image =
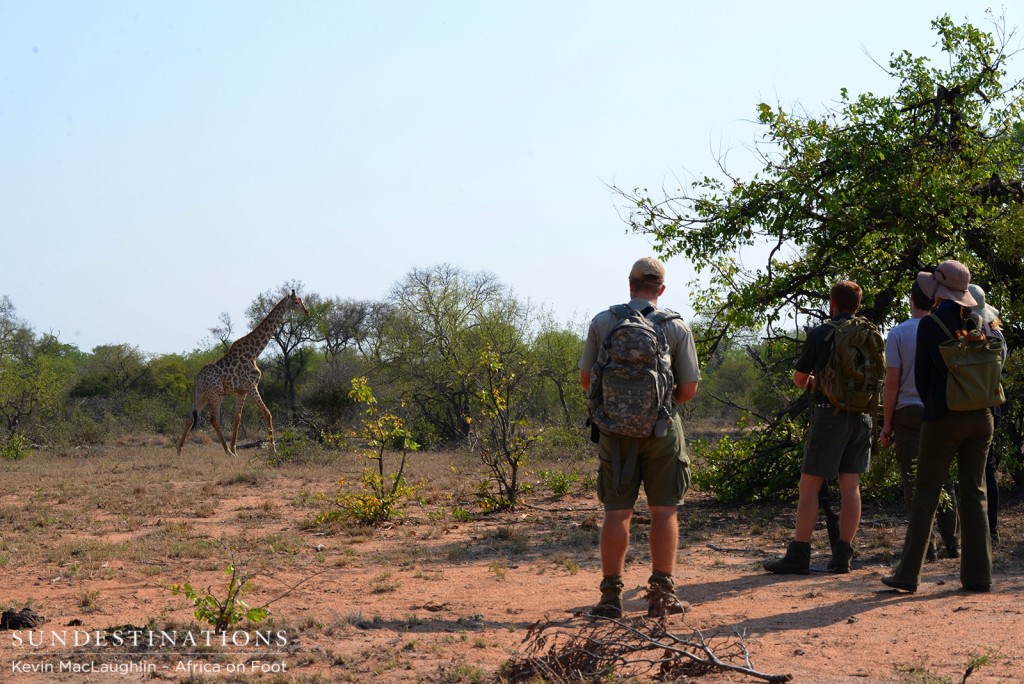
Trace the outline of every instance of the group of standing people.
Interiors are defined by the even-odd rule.
[[[909,521],[899,565],[881,581],[892,589],[916,592],[925,562],[940,554],[961,560],[961,584],[966,591],[987,592],[991,587],[991,544],[998,541],[997,522],[998,494],[993,475],[997,464],[990,451],[998,408],[950,412],[946,402],[947,369],[939,345],[963,329],[983,329],[986,335],[1002,338],[997,310],[986,303],[984,290],[970,282],[970,271],[959,261],[949,260],[918,274],[909,294],[911,317],[891,330],[885,343],[886,368],[881,444],[896,446]],[[682,503],[690,483],[690,466],[679,415],[674,410],[669,421],[646,437],[622,437],[604,430],[593,432],[599,453],[598,494],[606,512],[599,537],[602,570],[601,597],[591,614],[615,618],[622,616],[622,580],[633,508],[643,485],[651,514],[650,544],[652,569],[647,596],[649,617],[682,612],[672,578],[678,544],[676,509]],[[860,478],[870,463],[872,420],[870,413],[837,410],[817,382],[829,361],[834,327],[825,323],[810,330],[794,367],[792,382],[809,393],[812,409],[802,464],[794,536],[783,557],[764,562],[765,569],[776,574],[809,574],[812,536],[817,520],[820,493],[830,479],[838,479],[841,502],[837,539],[833,539],[828,571],[849,573],[861,514]],[[610,338],[627,310],[650,317],[664,291],[665,269],[660,261],[647,257],[636,262],[629,274],[630,303],[598,314],[592,321],[579,364],[581,385],[593,397],[592,383],[611,346]],[[695,397],[700,378],[692,330],[677,314],[660,318],[657,326],[671,369],[671,387],[666,390],[675,406]],[[855,316],[864,297],[861,287],[850,280],[834,284],[830,293],[830,316],[833,323]],[[959,483],[955,488],[949,473],[956,459]],[[941,547],[935,544],[932,531],[937,516]],[[942,491],[948,496],[940,507]]]
[[[996,408],[950,411],[946,394],[948,370],[939,346],[963,330],[982,330],[988,337],[1001,337],[997,310],[985,303],[984,290],[970,282],[970,270],[957,260],[947,260],[932,270],[919,272],[909,293],[911,318],[892,329],[886,341],[883,422],[880,438],[883,447],[895,443],[909,520],[900,560],[892,575],[881,578],[884,585],[905,592],[917,591],[925,561],[938,557],[939,549],[932,535],[936,522],[945,557],[961,559],[961,585],[967,591],[991,591],[991,540],[996,538],[998,495],[994,480],[994,457],[990,456]],[[793,373],[793,383],[810,391],[814,408],[806,442],[798,502],[796,532],[784,557],[763,563],[766,570],[781,574],[809,574],[810,540],[816,522],[819,492],[826,479],[838,477],[841,497],[840,532],[828,569],[848,573],[853,554],[852,543],[861,515],[859,479],[870,463],[871,415],[837,411],[816,386],[815,377],[826,365],[830,349],[825,337],[829,327],[824,324],[810,331]],[[861,304],[862,288],[845,280],[832,287],[830,303],[833,320],[853,316]],[[959,483],[954,487],[950,474],[955,459]],[[986,469],[992,471],[991,497],[986,488]],[[948,499],[940,505],[943,490]]]
[[[991,540],[996,540],[998,495],[994,479],[995,460],[990,454],[997,407],[960,411],[949,410],[946,393],[948,370],[939,345],[968,330],[981,330],[989,337],[1001,337],[997,310],[986,304],[983,290],[970,282],[970,270],[957,260],[947,260],[932,270],[919,272],[909,293],[911,318],[892,329],[886,341],[881,445],[895,444],[909,521],[899,564],[882,582],[892,588],[913,593],[918,587],[925,562],[938,557],[939,549],[932,535],[936,522],[945,557],[961,559],[961,584],[966,591],[991,591]],[[809,574],[810,538],[816,523],[819,491],[828,478],[838,477],[841,497],[840,531],[828,569],[848,573],[853,554],[852,543],[861,515],[859,479],[870,463],[871,415],[837,411],[816,386],[815,377],[826,365],[830,349],[825,335],[830,328],[824,324],[810,331],[793,373],[793,383],[810,391],[814,408],[806,442],[798,502],[796,532],[784,557],[763,563],[766,570],[781,574]],[[833,320],[853,316],[861,304],[862,288],[845,280],[832,287],[830,303]],[[950,473],[955,459],[960,480],[955,488]],[[992,474],[991,495],[986,486],[986,470]],[[940,505],[943,490],[947,500]]]

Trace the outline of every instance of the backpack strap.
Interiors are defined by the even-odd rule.
[[[629,314],[632,309],[626,304],[620,304],[609,307],[608,311],[618,318],[623,318]]]
[[[841,323],[832,320],[828,320],[823,323],[828,326],[830,329],[823,339],[826,342],[831,341],[834,336],[836,332],[840,327]]]
[[[945,334],[951,339],[955,339],[955,336],[946,325],[938,316],[933,313],[929,313],[927,317],[934,319],[934,320]]]

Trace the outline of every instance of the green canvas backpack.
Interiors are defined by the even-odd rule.
[[[969,411],[998,406],[1006,402],[1005,394],[1000,379],[1002,367],[1002,341],[994,337],[986,337],[980,330],[968,331],[962,329],[955,335],[935,314],[929,314],[950,339],[939,344],[939,351],[947,367],[946,401],[949,411]]]
[[[872,413],[876,411],[886,371],[884,355],[884,341],[876,326],[865,317],[853,317],[825,323],[832,328],[825,339],[833,339],[832,351],[822,374],[820,388],[833,406],[836,414],[842,411],[857,413]]]

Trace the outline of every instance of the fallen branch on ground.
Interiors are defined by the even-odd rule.
[[[742,635],[707,637],[696,629],[687,637],[668,632],[664,619],[629,618],[615,619],[577,615],[570,619],[559,622],[539,621],[530,627],[521,647],[503,669],[502,676],[509,682],[534,681],[538,676],[544,681],[564,684],[604,677],[613,673],[619,677],[654,677],[663,682],[720,671],[735,672],[769,682],[789,682],[793,677],[789,674],[766,674],[754,669]]]

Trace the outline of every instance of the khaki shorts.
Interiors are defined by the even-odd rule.
[[[665,437],[650,437],[641,439],[621,438],[602,433],[598,444],[599,466],[597,485],[599,499],[606,510],[627,510],[633,508],[638,497],[641,484],[643,484],[648,506],[677,506],[682,504],[690,483],[690,467],[681,420],[676,414]],[[635,445],[635,458],[632,450]]]
[[[840,411],[836,416],[832,408],[819,406],[815,410],[807,432],[801,473],[832,479],[841,474],[861,474],[867,471],[870,461],[872,421],[870,415]]]

